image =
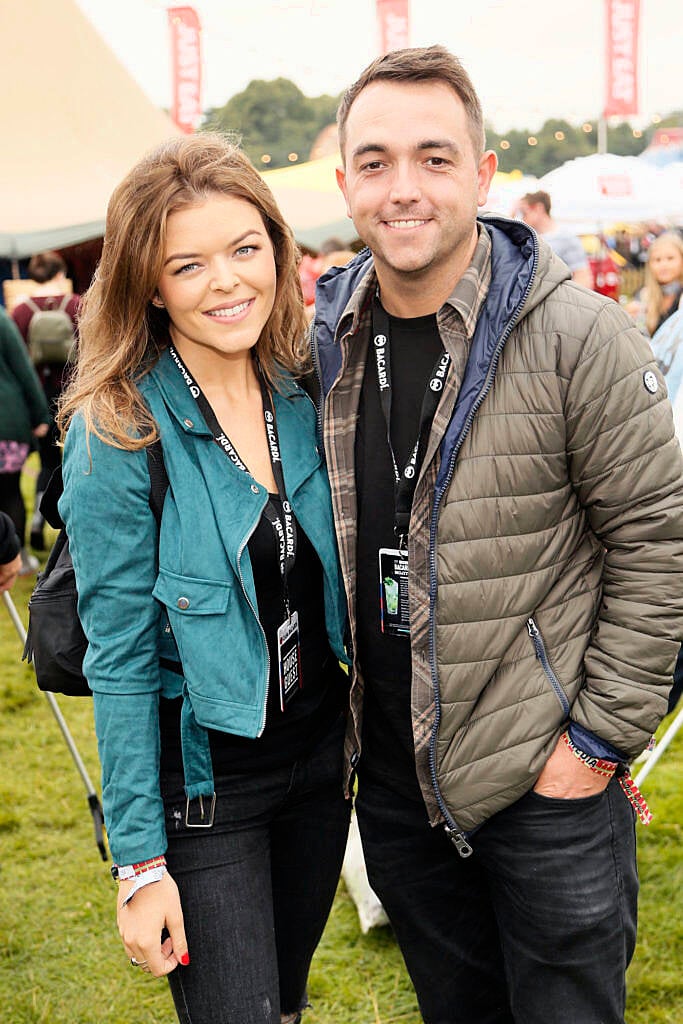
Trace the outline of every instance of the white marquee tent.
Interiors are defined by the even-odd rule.
[[[107,201],[117,183],[147,150],[179,132],[169,117],[153,105],[115,56],[73,0],[2,0],[3,55],[0,64],[0,92],[3,96],[1,125],[2,155],[0,162],[0,257],[21,258],[41,250],[71,245],[103,234]]]

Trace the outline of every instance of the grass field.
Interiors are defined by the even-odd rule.
[[[115,886],[96,849],[85,789],[44,696],[37,690],[31,669],[20,663],[21,645],[4,605],[0,610],[0,763],[0,1020],[4,1024],[172,1024],[176,1020],[165,984],[130,968],[116,933],[114,919]],[[656,818],[649,828],[639,827],[639,852],[642,889],[638,950],[629,974],[628,1024],[681,1024],[683,1020],[683,918],[680,911],[683,882],[683,731],[650,776],[644,789]],[[398,951],[388,928],[363,936],[359,931],[355,909],[341,884],[310,978],[310,995],[314,1008],[305,1016],[306,1024],[420,1024],[420,1015]],[[88,699],[58,698],[91,778],[98,783],[98,767]],[[23,620],[32,580],[20,580],[12,596]]]

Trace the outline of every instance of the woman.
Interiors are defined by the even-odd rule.
[[[48,311],[63,311],[66,329],[70,328],[74,339],[77,334],[77,318],[80,296],[71,294],[66,275],[66,263],[58,252],[50,251],[34,255],[28,263],[28,277],[37,284],[30,296],[13,308],[12,315],[25,342],[29,344],[31,323],[36,313]],[[45,549],[44,532],[44,519],[39,510],[40,501],[52,474],[61,461],[61,449],[58,445],[58,433],[53,418],[47,434],[38,441],[41,467],[37,480],[33,515],[30,532],[30,541],[33,548],[41,551]],[[36,369],[49,406],[51,417],[55,415],[59,397],[65,384],[68,363],[63,357],[62,346],[56,344],[54,357],[36,362]]]
[[[328,483],[315,445],[315,408],[295,380],[304,322],[295,245],[266,185],[241,152],[216,134],[169,141],[136,166],[116,190],[109,205],[102,261],[84,300],[77,371],[63,398],[59,420],[66,432],[61,511],[68,530],[79,592],[79,611],[89,643],[84,668],[93,692],[108,834],[119,880],[117,921],[131,965],[169,979],[180,1022],[259,1024],[298,1021],[306,1002],[307,971],[332,902],[343,856],[350,812],[341,779],[346,677],[341,668],[345,606],[336,555]],[[149,505],[150,481],[145,448],[159,436],[169,483],[159,530]]]
[[[650,245],[645,274],[645,283],[636,300],[625,307],[634,316],[642,319],[647,333],[651,338],[664,322],[679,309],[683,292],[683,237],[675,231],[666,231],[657,237]]]
[[[15,325],[4,309],[0,308],[0,509],[11,518],[21,542],[21,575],[36,573],[39,561],[24,548],[26,528],[26,510],[20,486],[22,469],[30,451],[34,438],[43,438],[47,433],[50,416],[45,398],[34,369],[31,364],[24,344]]]

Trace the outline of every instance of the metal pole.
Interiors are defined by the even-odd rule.
[[[597,151],[599,154],[603,154],[607,153],[607,122],[605,117],[601,116],[598,120],[598,129],[597,140],[598,146]]]
[[[681,708],[671,724],[662,737],[657,743],[634,780],[638,787],[644,780],[652,770],[668,747],[683,724],[683,708]]]
[[[56,719],[87,792],[88,803],[93,817],[96,841],[103,860],[107,860],[107,853],[102,830],[103,820],[103,814],[98,796],[81,757],[74,740],[55,697],[52,693],[43,691],[45,696]],[[27,636],[25,628],[9,593],[5,591],[2,596],[11,618],[20,637],[25,646]]]

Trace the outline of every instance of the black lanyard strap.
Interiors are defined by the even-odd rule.
[[[286,615],[290,614],[287,580],[296,560],[297,540],[296,520],[287,497],[275,414],[271,395],[257,362],[257,372],[261,393],[265,427],[272,470],[282,507],[282,517],[270,497],[264,509],[264,515],[270,524],[276,537],[280,572],[282,580]],[[187,370],[174,347],[170,344],[169,353],[197,404],[207,425],[212,433],[216,444],[237,468],[251,476],[249,470],[218,421],[215,413],[202,390]]]
[[[421,407],[417,439],[403,470],[399,471],[391,438],[391,414],[393,390],[392,385],[390,347],[390,320],[376,295],[373,304],[372,323],[373,345],[380,403],[387,429],[387,441],[393,465],[395,481],[394,531],[403,548],[408,532],[413,498],[417,484],[418,470],[451,361],[448,353],[442,353],[436,361],[426,388]]]

